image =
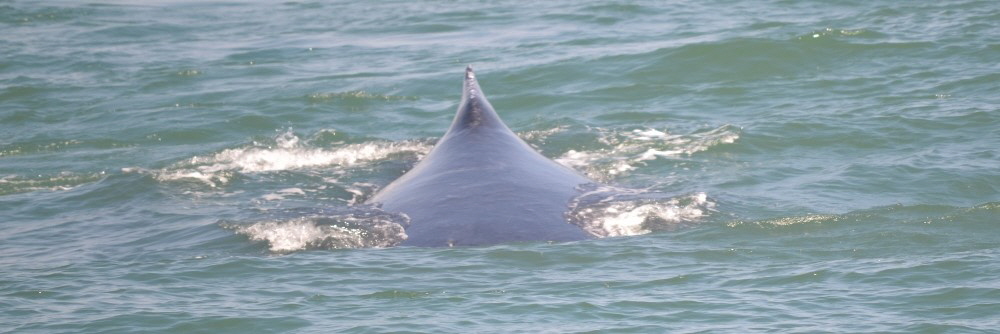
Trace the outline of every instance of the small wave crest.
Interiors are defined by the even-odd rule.
[[[607,181],[637,168],[647,161],[662,158],[685,156],[704,151],[721,144],[731,144],[740,138],[741,128],[731,125],[725,125],[711,130],[684,135],[675,135],[667,132],[649,128],[626,131],[601,130],[600,142],[602,147],[584,151],[570,150],[554,160],[566,166],[582,171],[592,178],[601,181]]]
[[[859,37],[868,38],[881,37],[884,35],[875,31],[864,29],[845,29],[825,28],[825,29],[814,31],[798,37],[799,40],[810,39],[832,38],[845,37]]]
[[[826,214],[810,214],[808,215],[781,217],[749,222],[741,221],[735,221],[727,223],[727,227],[735,227],[746,224],[750,224],[765,227],[774,227],[798,225],[811,224],[818,224],[826,222],[834,222],[843,219],[844,217],[836,215]]]
[[[100,172],[86,173],[62,172],[55,175],[35,175],[31,176],[9,175],[0,177],[0,196],[4,195],[20,193],[43,190],[55,191],[66,190],[88,183],[100,180],[106,176],[105,171]]]
[[[670,196],[666,194],[637,190],[603,187],[597,187],[572,200],[567,216],[570,222],[582,228],[593,236],[606,237],[640,235],[658,231],[672,230],[685,225],[695,223],[707,217],[715,208],[716,204],[704,193],[696,193],[678,196]]]
[[[196,156],[154,173],[158,181],[171,181],[188,179],[201,181],[213,187],[226,185],[236,173],[256,173],[300,169],[323,166],[337,166],[343,168],[351,168],[386,159],[397,154],[414,153],[418,155],[424,154],[430,150],[431,145],[424,141],[406,141],[396,142],[380,141],[346,144],[330,148],[313,147],[288,130],[278,135],[272,144],[264,144],[256,142],[247,147],[227,149],[220,152],[204,156]]]
[[[419,97],[411,96],[399,96],[373,93],[364,91],[349,91],[345,92],[328,92],[308,94],[306,97],[309,101],[316,103],[337,100],[379,100],[388,101],[411,100],[417,100]]]
[[[368,206],[353,208],[348,212],[341,212],[314,214],[283,219],[273,219],[248,223],[221,222],[220,225],[252,240],[265,242],[272,253],[286,253],[304,250],[317,249],[382,248],[396,246],[407,238],[405,228],[409,223],[409,219],[404,215],[387,213]]]
[[[942,224],[954,227],[964,225],[977,226],[983,223],[991,224],[994,220],[988,218],[1000,212],[1000,202],[989,202],[970,207],[957,207],[946,205],[920,204],[914,205],[904,205],[900,204],[876,207],[839,214],[810,214],[782,217],[769,218],[758,220],[739,220],[728,222],[725,226],[732,227],[766,228],[771,229],[776,228],[814,226],[829,226],[841,224],[860,224],[867,227],[890,226],[895,225],[887,222],[893,222],[904,225],[929,225]]]

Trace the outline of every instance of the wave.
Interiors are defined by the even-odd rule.
[[[988,227],[995,222],[990,217],[1000,213],[1000,202],[988,202],[969,207],[958,207],[946,205],[921,204],[915,205],[894,205],[877,207],[840,214],[809,214],[753,220],[736,220],[725,223],[725,227],[755,230],[776,230],[799,231],[804,228],[834,228],[840,226],[862,226],[868,228],[891,228],[896,225],[923,226],[936,225],[959,229],[970,228]]]
[[[340,100],[351,101],[380,100],[384,101],[417,100],[420,98],[414,96],[402,96],[373,93],[359,90],[354,91],[338,92],[328,92],[307,94],[306,98],[313,103],[317,103]]]
[[[90,173],[63,172],[53,175],[41,175],[25,176],[11,175],[0,177],[0,196],[21,193],[36,191],[62,191],[72,189],[81,185],[98,181],[106,177],[106,173],[102,171]]]
[[[396,246],[407,238],[405,228],[409,223],[409,219],[404,215],[388,213],[372,207],[365,206],[354,208],[343,208],[338,211],[313,213],[303,216],[297,210],[283,213],[292,215],[292,218],[279,218],[249,223],[229,222],[221,222],[220,226],[231,230],[252,240],[266,243],[270,251],[276,253],[284,253],[312,249],[379,248]]]
[[[264,145],[256,142],[247,147],[228,149],[210,155],[194,157],[154,173],[158,181],[197,180],[213,187],[218,187],[229,183],[235,173],[258,173],[331,166],[345,169],[374,163],[398,154],[411,154],[422,155],[428,152],[432,146],[428,142],[419,140],[398,142],[378,141],[342,145],[331,148],[311,147],[289,130],[277,135],[272,145]]]
[[[553,160],[569,167],[579,170],[595,180],[606,182],[644,165],[646,161],[662,158],[681,157],[708,150],[718,145],[735,143],[740,137],[741,129],[732,125],[724,125],[711,130],[683,135],[671,134],[665,131],[647,128],[628,131],[600,129],[599,147],[587,150],[570,150]]]
[[[567,216],[570,222],[582,228],[590,234],[598,238],[640,235],[660,231],[667,231],[702,221],[715,210],[716,203],[704,193],[696,193],[678,196],[641,190],[606,187],[602,186],[591,189],[572,201]]]

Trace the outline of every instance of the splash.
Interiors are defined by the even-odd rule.
[[[635,129],[631,131],[621,131],[601,130],[600,142],[604,147],[595,150],[583,151],[570,150],[554,160],[564,165],[581,171],[596,180],[607,181],[633,170],[651,160],[662,158],[681,157],[708,150],[718,145],[735,143],[739,138],[741,130],[737,126],[725,125],[708,131],[682,135],[675,135],[655,129]]]
[[[543,143],[545,139],[551,136],[565,131],[569,126],[558,126],[550,129],[525,131],[517,133],[519,137],[526,141],[530,143],[535,142]]]
[[[407,238],[405,227],[408,223],[408,218],[403,215],[386,213],[374,208],[356,208],[354,212],[310,215],[301,217],[263,221],[246,224],[227,222],[220,223],[225,228],[233,230],[238,234],[246,236],[251,240],[265,242],[271,252],[282,253],[313,249],[382,248],[396,246]]]
[[[708,216],[714,209],[716,204],[704,193],[697,193],[673,197],[665,194],[636,190],[605,187],[599,187],[578,197],[572,201],[567,216],[570,222],[582,228],[593,236],[602,237],[628,236],[645,234],[658,231],[672,230],[687,224],[698,222]]]
[[[303,196],[307,193],[300,188],[288,188],[279,190],[275,193],[267,194],[261,197],[262,200],[269,201],[278,201],[286,199],[287,196]]]
[[[194,157],[158,172],[155,176],[159,181],[169,181],[189,179],[203,182],[213,187],[226,185],[236,173],[255,173],[302,169],[325,166],[337,166],[343,168],[349,168],[384,160],[394,155],[409,153],[420,155],[430,151],[430,144],[422,141],[407,141],[395,142],[379,141],[351,144],[345,144],[331,148],[311,147],[289,130],[278,135],[271,146],[254,142],[250,147],[227,149],[211,155]]]
[[[406,215],[386,213],[362,203],[379,187],[375,184],[361,183],[344,184],[341,180],[354,178],[355,167],[364,167],[395,158],[399,154],[425,155],[433,147],[430,140],[393,142],[375,141],[351,144],[336,142],[317,144],[304,140],[288,130],[277,135],[270,144],[254,143],[245,147],[226,149],[213,154],[194,157],[152,174],[161,181],[194,180],[216,187],[226,185],[236,175],[315,168],[322,166],[324,170],[340,171],[333,176],[327,173],[323,177],[325,185],[314,189],[284,184],[269,193],[256,197],[255,205],[283,212],[285,217],[237,223],[226,222],[221,225],[252,240],[265,243],[271,252],[284,253],[313,249],[370,248],[393,247],[407,239],[405,228],[410,223]],[[715,203],[704,193],[678,195],[592,185],[580,188],[583,194],[572,201],[566,214],[566,219],[596,237],[632,236],[673,229],[701,221],[714,211]],[[627,172],[646,161],[666,156],[687,155],[706,150],[721,143],[731,143],[739,138],[738,128],[725,126],[713,130],[686,135],[674,135],[655,129],[638,129],[627,131],[603,131],[598,141],[611,149],[591,151],[570,151],[561,158],[563,164],[594,166],[609,175]],[[281,206],[290,200],[317,199],[317,194],[328,191],[334,187],[344,193],[342,201],[350,206],[325,210],[321,213],[295,213],[290,215]],[[552,135],[565,131],[567,127],[558,127],[547,130],[525,132],[520,135],[534,142],[543,142]]]

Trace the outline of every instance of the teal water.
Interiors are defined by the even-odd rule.
[[[0,10],[0,333],[474,332],[809,332],[990,333],[1000,328],[1000,7],[995,1],[869,1],[481,2],[272,2],[262,1],[44,2],[4,0]],[[570,243],[535,243],[440,249],[395,247],[393,229],[365,230],[357,220],[393,227],[391,218],[359,216],[355,207],[412,166],[447,128],[459,99],[462,74],[471,63],[487,95],[507,124],[545,155],[606,184],[641,192],[637,200],[581,206],[571,214],[602,239]]]

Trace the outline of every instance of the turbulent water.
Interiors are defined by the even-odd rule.
[[[994,1],[897,1],[449,2],[415,1],[357,2],[186,1],[110,2],[0,0],[0,333],[214,332],[449,332],[994,332],[1000,327],[1000,5]],[[602,183],[571,203],[566,218],[598,238],[582,242],[505,244],[487,247],[433,248],[393,247],[405,237],[406,217],[360,204],[426,155],[454,117],[466,64],[472,64],[491,102],[508,125],[545,155]]]

